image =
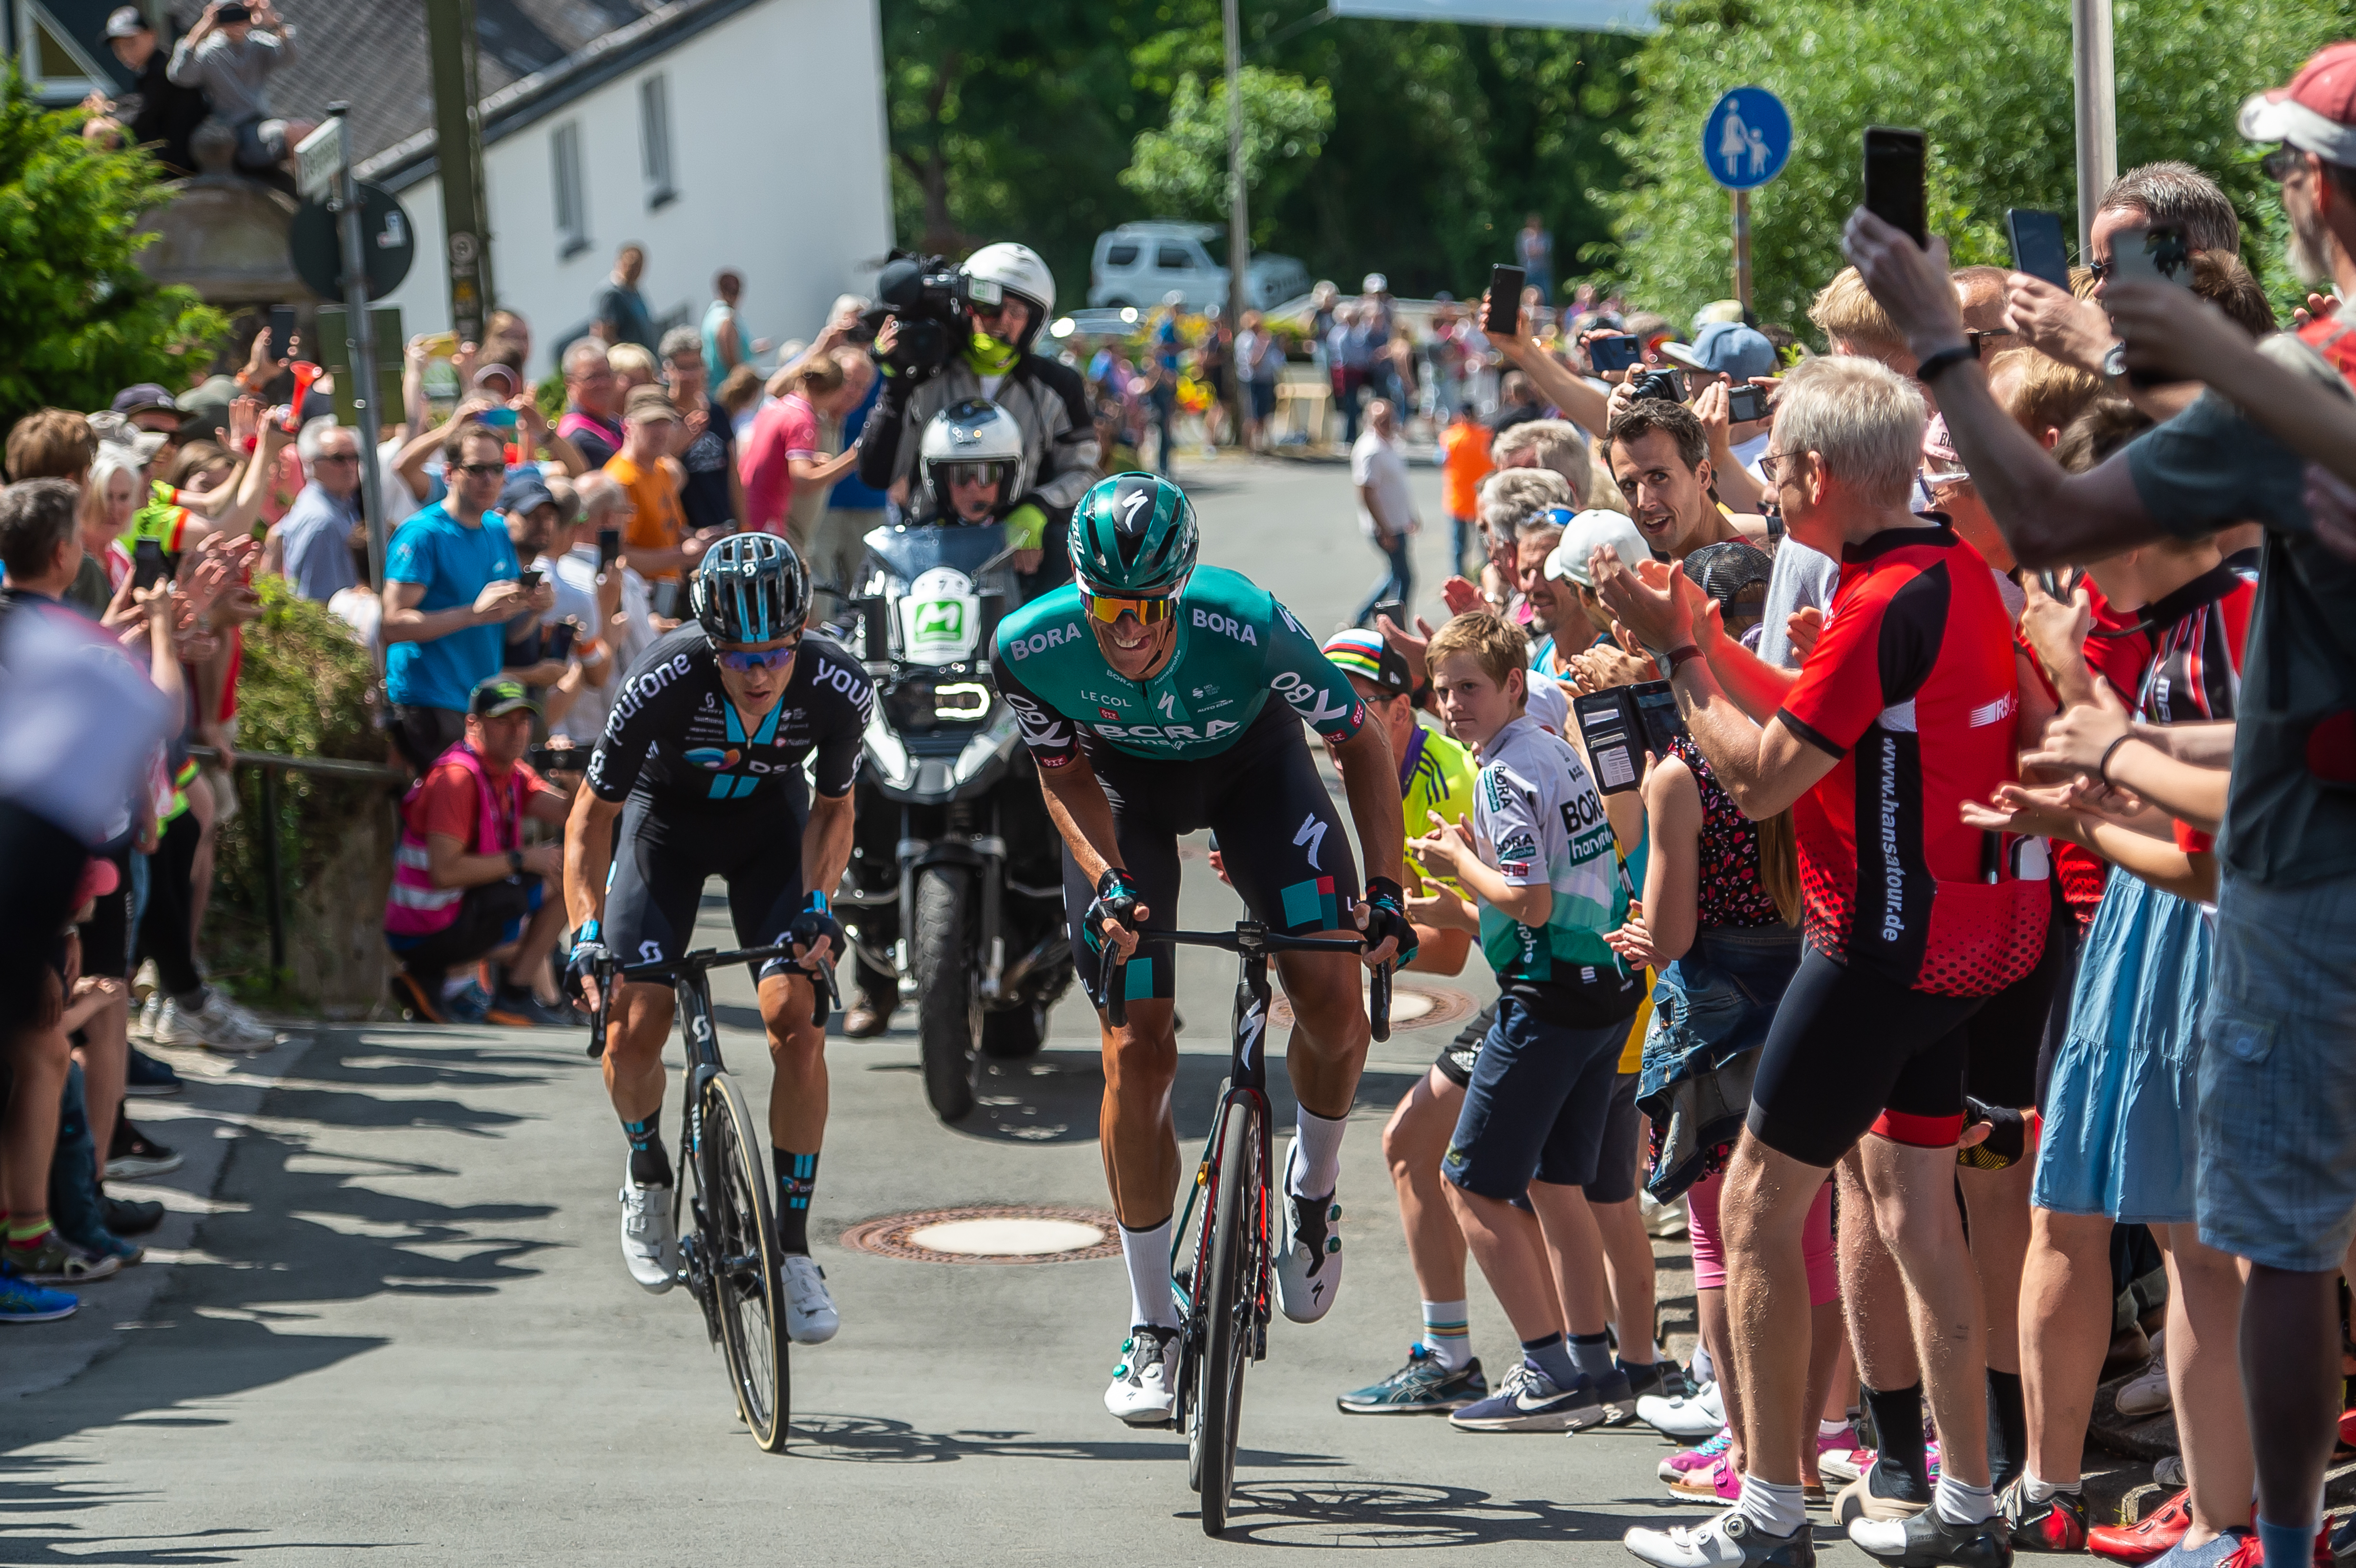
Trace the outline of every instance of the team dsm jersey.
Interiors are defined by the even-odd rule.
[[[1041,767],[1066,765],[1088,735],[1138,757],[1192,761],[1217,755],[1237,742],[1273,693],[1329,740],[1347,740],[1362,727],[1366,713],[1344,675],[1325,658],[1319,645],[1281,604],[1238,572],[1200,565],[1179,594],[1175,649],[1161,672],[1144,683],[1129,681],[1111,671],[1090,629],[1076,584],[1067,583],[1008,616],[998,628],[991,664],[1000,689],[1016,713],[1027,745]]]
[[[690,622],[653,643],[623,681],[586,772],[587,786],[601,799],[617,803],[636,792],[663,805],[707,809],[724,802],[732,808],[800,797],[787,783],[800,777],[804,759],[815,751],[817,794],[835,798],[851,788],[873,699],[872,686],[859,665],[830,642],[805,635],[778,704],[748,731],[722,686],[716,655],[701,625]]]
[[[1839,580],[1824,629],[1779,712],[1787,728],[1839,760],[1794,808],[1810,944],[1832,958],[1861,965],[1907,987],[1952,996],[1988,996],[2029,972],[2040,959],[2050,907],[2043,841],[1983,833],[1961,821],[1961,802],[1987,800],[1997,784],[2016,778],[2017,677],[2010,623],[1986,561],[1947,527],[1893,528],[1845,549]]]

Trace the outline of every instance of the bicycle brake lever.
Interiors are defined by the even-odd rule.
[[[612,997],[612,975],[609,965],[599,965],[595,972],[599,993],[599,1002],[591,1019],[591,1038],[586,1053],[589,1060],[601,1060],[605,1051],[607,1033],[607,1016]]]
[[[1104,1005],[1108,1020],[1114,1028],[1124,1028],[1126,1024],[1125,990],[1125,967],[1127,960],[1116,945],[1108,949],[1109,962],[1105,970],[1106,993]]]
[[[826,1027],[831,1009],[839,1004],[839,994],[834,976],[830,968],[821,967],[811,972],[814,998],[812,1019],[812,1025],[822,1031]]]
[[[1387,1042],[1390,1034],[1391,979],[1391,965],[1387,963],[1376,967],[1370,981],[1370,1022],[1372,1037],[1377,1042]]]

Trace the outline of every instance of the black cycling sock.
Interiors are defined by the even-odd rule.
[[[1880,1474],[1880,1485],[1875,1488],[1878,1495],[1893,1499],[1928,1503],[1933,1500],[1922,1424],[1922,1388],[1920,1381],[1902,1389],[1884,1392],[1864,1387],[1862,1396],[1872,1413],[1877,1434],[1877,1469]]]
[[[1992,1488],[2000,1491],[2026,1467],[2028,1449],[2024,1396],[2021,1376],[1990,1368],[1987,1371],[1987,1450]]]
[[[777,1218],[780,1247],[787,1254],[808,1255],[809,1250],[807,1236],[809,1204],[814,1189],[818,1153],[798,1154],[773,1146],[773,1162],[778,1190]]]
[[[630,1145],[629,1172],[632,1182],[638,1186],[668,1188],[673,1184],[672,1168],[659,1132],[659,1112],[638,1121],[623,1120],[622,1125]]]

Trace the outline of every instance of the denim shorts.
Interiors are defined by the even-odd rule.
[[[1500,997],[1492,1031],[1483,1045],[1441,1168],[1445,1178],[1469,1192],[1507,1202],[1521,1196],[1531,1180],[1583,1188],[1596,1179],[1615,1087],[1617,1061],[1631,1028],[1626,1019],[1599,1029],[1581,1029],[1542,1022],[1514,997]]]
[[[2319,1273],[2337,1269],[2356,1231],[2356,878],[2341,877],[2278,888],[2227,872],[2220,892],[2213,979],[2206,1012],[2199,1072],[2199,1153],[2195,1196],[2201,1239],[2209,1245],[2284,1271]]]

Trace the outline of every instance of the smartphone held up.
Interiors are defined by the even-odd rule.
[[[1908,234],[1919,247],[1927,248],[1927,207],[1925,192],[1926,137],[1921,130],[1869,125],[1864,133],[1864,206],[1878,218]]]

